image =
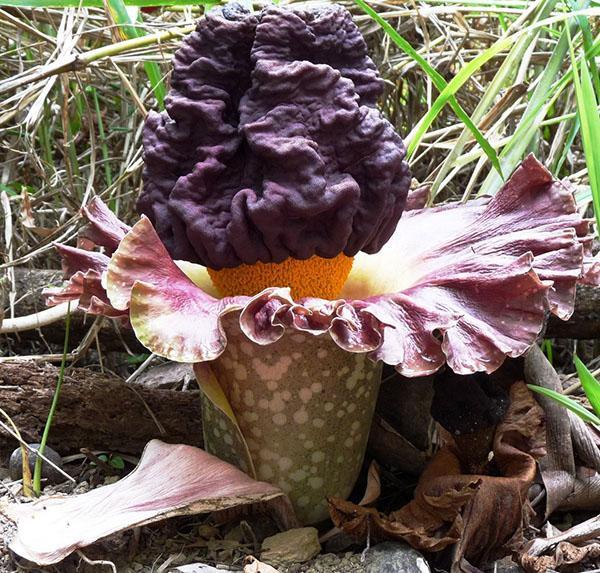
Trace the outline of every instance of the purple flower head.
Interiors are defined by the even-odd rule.
[[[199,263],[214,269],[264,262],[281,262],[290,257],[304,260],[314,255],[329,258],[339,254],[376,253],[391,236],[403,211],[410,180],[403,141],[374,106],[383,86],[360,33],[347,10],[335,5],[304,10],[270,7],[255,15],[234,4],[211,11],[175,54],[173,75],[165,112],[149,114],[144,130],[145,166],[143,191],[138,204],[139,211],[149,217],[173,258]]]

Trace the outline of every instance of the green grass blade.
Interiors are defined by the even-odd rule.
[[[97,91],[94,86],[89,86],[87,89],[91,95],[93,100],[98,128],[100,148],[102,155],[106,182],[106,186],[112,185],[113,179],[109,153],[106,135]]]
[[[52,425],[53,420],[57,407],[66,368],[66,363],[69,346],[70,332],[71,306],[68,303],[65,329],[65,333],[62,358],[58,378],[43,433],[38,450],[39,454],[36,458],[34,467],[33,484],[33,491],[38,497],[41,493],[41,487],[42,459]]]
[[[2,0],[2,6],[29,8],[48,8],[91,7],[104,8],[104,0]],[[125,0],[125,6],[150,7],[189,6],[210,6],[218,4],[218,1],[208,0]]]
[[[579,131],[580,125],[579,120],[576,116],[572,121],[569,133],[564,143],[563,149],[561,155],[557,159],[556,163],[552,166],[551,170],[555,177],[560,178],[560,172],[565,161]]]
[[[549,339],[545,339],[542,345],[542,349],[551,365],[552,363],[553,365],[553,347],[552,340]]]
[[[513,36],[503,39],[497,42],[489,48],[467,63],[444,88],[427,113],[409,135],[408,156],[412,155],[429,127],[445,105],[450,102],[450,98],[453,98],[456,93],[470,78],[478,69],[502,51],[507,50],[514,40]],[[499,164],[497,170],[501,176],[503,175]]]
[[[529,389],[537,393],[545,396],[554,400],[558,403],[574,413],[586,422],[600,426],[600,419],[593,413],[589,411],[574,400],[556,391],[534,385],[528,384]]]
[[[167,92],[166,87],[163,81],[161,72],[157,63],[153,62],[144,62],[144,68],[150,82],[152,89],[157,101],[159,109],[164,109],[164,102]]]
[[[484,115],[492,106],[504,87],[511,86],[517,75],[520,63],[527,52],[532,43],[536,41],[540,32],[539,27],[529,30],[514,43],[510,51],[503,60],[498,71],[486,89],[471,116],[472,121],[477,123],[483,119]],[[455,144],[448,154],[440,168],[431,186],[431,195],[433,199],[441,189],[446,180],[447,175],[457,164],[457,160],[463,152],[469,140],[469,131],[465,128],[457,139]],[[542,20],[548,16],[554,8],[558,0],[545,0],[532,16],[532,23]],[[465,196],[465,200],[469,197]]]
[[[557,81],[563,67],[568,48],[568,41],[567,30],[576,26],[575,22],[568,22],[557,43],[523,114],[510,142],[504,148],[500,155],[501,166],[505,173],[512,173],[524,157],[534,139],[539,135],[538,130],[540,122],[544,119],[551,104],[558,91],[567,85],[567,81]],[[498,191],[503,182],[501,178],[492,170],[481,185],[478,195],[493,195]]]
[[[145,35],[143,31],[135,25],[130,16],[123,0],[106,0],[106,5],[114,22],[119,26],[119,30],[123,40],[138,38]],[[160,109],[164,109],[164,100],[166,96],[166,88],[163,81],[159,66],[156,62],[144,62],[144,68],[157,101]]]
[[[123,0],[106,0],[106,6],[114,23],[118,26],[118,31],[122,40],[140,37],[143,33],[134,26]]]
[[[359,7],[376,22],[377,22],[394,43],[420,66],[431,79],[436,88],[441,92],[448,86],[447,82],[395,29],[363,0],[354,0]],[[502,176],[499,160],[496,152],[455,98],[452,93],[448,98],[448,103],[459,118],[471,132],[476,140],[484,151],[494,167],[498,170],[498,173]]]
[[[594,38],[588,18],[581,16],[577,16],[576,19],[582,33],[584,47],[586,54],[590,54],[592,52],[594,45]],[[597,94],[600,94],[600,77],[596,63],[595,58],[588,55],[588,63],[594,87]],[[572,10],[577,10],[577,4],[574,0],[570,0],[569,4],[570,4]]]
[[[581,360],[575,355],[574,360],[579,378],[585,393],[596,414],[600,415],[600,384]]]
[[[600,235],[600,148],[598,144],[600,140],[600,116],[597,111],[598,103],[588,66],[588,61],[584,58],[580,61],[581,75],[579,74],[572,44],[570,42],[570,50],[573,69],[573,75],[582,143],[586,162],[596,220],[597,231]]]

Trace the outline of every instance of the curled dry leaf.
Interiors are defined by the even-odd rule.
[[[493,448],[496,476],[463,474],[456,444],[451,442],[444,446],[433,458],[422,475],[416,490],[414,500],[399,510],[386,517],[374,509],[361,507],[339,499],[330,499],[330,511],[335,525],[356,538],[365,539],[369,531],[373,539],[403,539],[419,550],[438,551],[456,543],[454,571],[468,570],[468,561],[481,562],[506,552],[507,548],[520,537],[523,523],[528,517],[527,491],[535,476],[537,458],[544,454],[544,432],[543,413],[524,384],[520,381],[511,387],[509,408],[505,417],[496,430]]]
[[[545,538],[537,538],[529,542],[519,554],[519,562],[528,573],[540,573],[550,570],[560,570],[564,567],[568,570],[576,570],[572,567],[579,564],[577,571],[584,570],[580,567],[583,562],[600,557],[600,545],[596,541],[600,534],[600,516],[596,516],[563,532],[550,526],[550,535]]]
[[[368,536],[375,542],[401,539],[422,550],[439,551],[459,540],[463,525],[460,511],[476,493],[479,483],[477,479],[460,490],[452,489],[440,495],[429,495],[422,493],[416,493],[416,499],[399,511],[386,516],[372,508],[360,506],[338,498],[329,499],[331,517],[336,526],[356,539],[365,540]]]
[[[197,448],[185,445],[174,445],[152,440],[146,447],[136,469],[122,480],[77,496],[54,496],[29,504],[10,504],[3,510],[17,525],[17,533],[10,543],[10,548],[19,555],[40,565],[57,563],[77,549],[122,530],[175,516],[209,512],[236,506],[283,499],[288,503],[276,503],[279,521],[288,527],[294,526],[296,521],[291,505],[279,488],[266,483],[254,480],[236,468]]]
[[[547,454],[540,462],[541,474],[545,489],[546,518],[557,510],[597,510],[600,506],[600,477],[598,473],[599,454],[596,431],[588,424],[584,423],[555,401],[543,396],[535,396],[544,410],[547,421]],[[525,360],[525,377],[529,383],[556,391],[562,392],[562,383],[554,368],[539,347],[535,346],[528,353]]]
[[[571,571],[598,570],[593,567],[589,568],[582,568],[585,561],[600,559],[600,544],[594,543],[580,547],[568,542],[560,542],[554,550],[552,555],[535,556],[527,554],[522,555],[520,559],[520,563],[527,573],[545,573],[548,571]]]
[[[381,494],[381,483],[380,470],[378,464],[374,461],[372,461],[369,467],[367,478],[367,482],[364,494],[362,498],[359,502],[359,505],[366,506],[374,504],[379,498]]]

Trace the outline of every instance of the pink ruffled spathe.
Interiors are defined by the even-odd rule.
[[[129,230],[97,198],[82,212],[89,222],[84,232],[87,248],[91,243],[103,247],[106,254],[60,246],[69,280],[65,288],[46,290],[49,304],[78,299],[82,311],[129,318],[137,337],[150,351],[175,361],[196,362],[215,360],[228,344],[220,319],[227,313],[238,312],[241,330],[254,343],[265,346],[281,338],[287,328],[331,337],[340,348],[355,353],[369,353],[369,357],[394,366],[404,376],[416,377],[433,373],[447,363],[455,373],[492,372],[508,357],[521,356],[535,341],[543,327],[547,310],[566,321],[573,311],[577,282],[598,282],[600,265],[591,256],[590,221],[578,215],[571,185],[556,180],[533,156],[528,156],[494,198],[406,212],[389,242],[375,255],[358,254],[341,299],[332,301],[315,298],[293,300],[288,289],[277,284],[253,296],[218,297],[205,291],[210,289],[202,266],[172,261],[148,219],[143,217]]]

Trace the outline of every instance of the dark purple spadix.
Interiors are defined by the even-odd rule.
[[[262,262],[280,262],[290,257],[304,259],[312,256],[333,257],[342,252],[353,257],[358,251],[377,252],[393,233],[403,209],[410,180],[402,139],[374,106],[383,86],[361,35],[348,12],[336,4],[302,11],[271,6],[254,15],[235,3],[209,12],[175,54],[170,90],[164,113],[150,113],[144,128],[144,190],[137,204],[141,213],[148,215],[173,258],[198,262],[215,269]]]

